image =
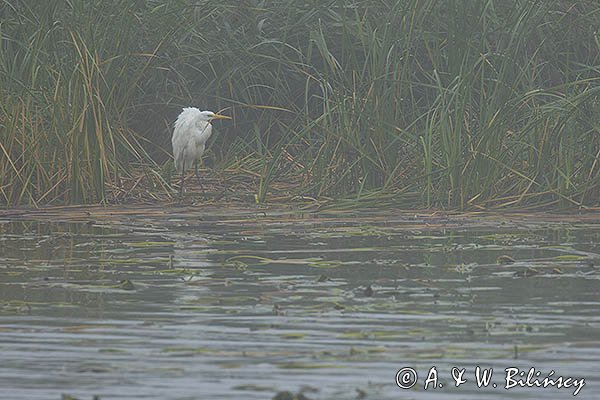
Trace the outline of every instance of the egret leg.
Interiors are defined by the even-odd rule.
[[[204,192],[204,187],[200,178],[199,173],[198,165],[199,161],[196,161],[195,164],[195,173],[198,185],[199,185],[202,192]]]
[[[200,175],[199,177],[198,161],[196,161],[195,164],[195,174],[197,181],[198,184],[201,184]]]
[[[183,161],[181,177],[180,183],[180,187],[179,191],[180,201],[183,197],[183,188],[184,184],[185,166],[185,161]]]

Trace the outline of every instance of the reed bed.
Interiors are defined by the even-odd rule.
[[[273,185],[292,181],[292,197],[342,199],[357,204],[361,202],[458,209],[483,209],[507,207],[592,207],[600,202],[600,3],[592,0],[458,0],[304,1],[280,0],[198,1],[192,2],[51,0],[40,2],[18,0],[0,4],[0,204],[7,206],[128,201],[138,188],[157,200],[173,195],[169,150],[171,125],[182,106],[195,105],[203,109],[222,110],[234,117],[234,123],[218,123],[205,162],[212,174],[236,171],[255,180],[243,186],[257,202],[273,201]]]

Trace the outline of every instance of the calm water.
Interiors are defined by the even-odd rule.
[[[0,386],[3,399],[59,399],[64,392],[85,400],[97,395],[102,399],[271,399],[285,391],[311,399],[570,399],[577,387],[563,388],[504,388],[507,367],[538,371],[540,381],[554,369],[554,377],[586,379],[576,399],[600,399],[600,218],[541,215],[435,215],[403,213],[398,211],[306,213],[287,210],[221,210],[172,208],[122,212],[103,210],[35,216],[15,215],[0,220]],[[405,391],[395,384],[397,371],[410,366],[418,373],[418,384]],[[478,389],[474,376],[476,366],[494,370],[490,386]],[[425,379],[435,365],[441,387],[424,389]],[[453,367],[464,368],[467,382],[456,388],[451,373]]]

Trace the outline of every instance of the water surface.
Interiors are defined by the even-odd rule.
[[[600,218],[582,216],[407,213],[396,210],[341,212],[306,212],[294,210],[167,208],[144,210],[94,209],[87,211],[65,209],[52,213],[5,213],[0,222],[0,386],[6,399],[59,399],[63,393],[85,399],[204,399],[286,399],[286,392],[309,399],[570,399],[576,388],[505,388],[505,368],[536,369],[541,376],[585,378],[585,385],[576,398],[600,398]],[[394,383],[398,369],[411,366],[418,374],[418,382],[411,390],[402,390]],[[474,376],[475,366],[495,369],[489,388],[477,388]],[[425,378],[435,365],[442,388],[424,390]],[[453,367],[464,368],[467,382],[456,389],[450,372]]]

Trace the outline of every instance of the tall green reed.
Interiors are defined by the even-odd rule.
[[[106,185],[118,185],[129,161],[142,161],[145,157],[138,136],[128,125],[128,111],[132,106],[139,81],[152,60],[154,48],[143,53],[143,33],[135,30],[136,12],[131,2],[115,1],[99,4],[82,1],[59,1],[37,2],[16,1],[2,4],[0,79],[2,126],[0,132],[2,143],[0,202],[7,204],[20,204],[98,202],[106,200]]]
[[[251,169],[257,174],[256,199],[266,202],[272,181],[293,179],[302,195],[374,199],[391,195],[401,205],[470,208],[556,204],[574,206],[597,204],[600,197],[600,133],[598,92],[600,39],[594,27],[600,26],[600,5],[593,1],[406,0],[297,2],[290,0],[131,2],[114,0],[105,2],[55,1],[33,6],[23,1],[16,7],[3,6],[2,41],[2,109],[2,193],[4,203],[104,200],[106,185],[118,185],[120,175],[129,173],[132,162],[151,163],[151,156],[164,163],[168,147],[169,125],[183,104],[225,110],[236,118],[232,124],[219,124],[211,152],[221,167]]]

